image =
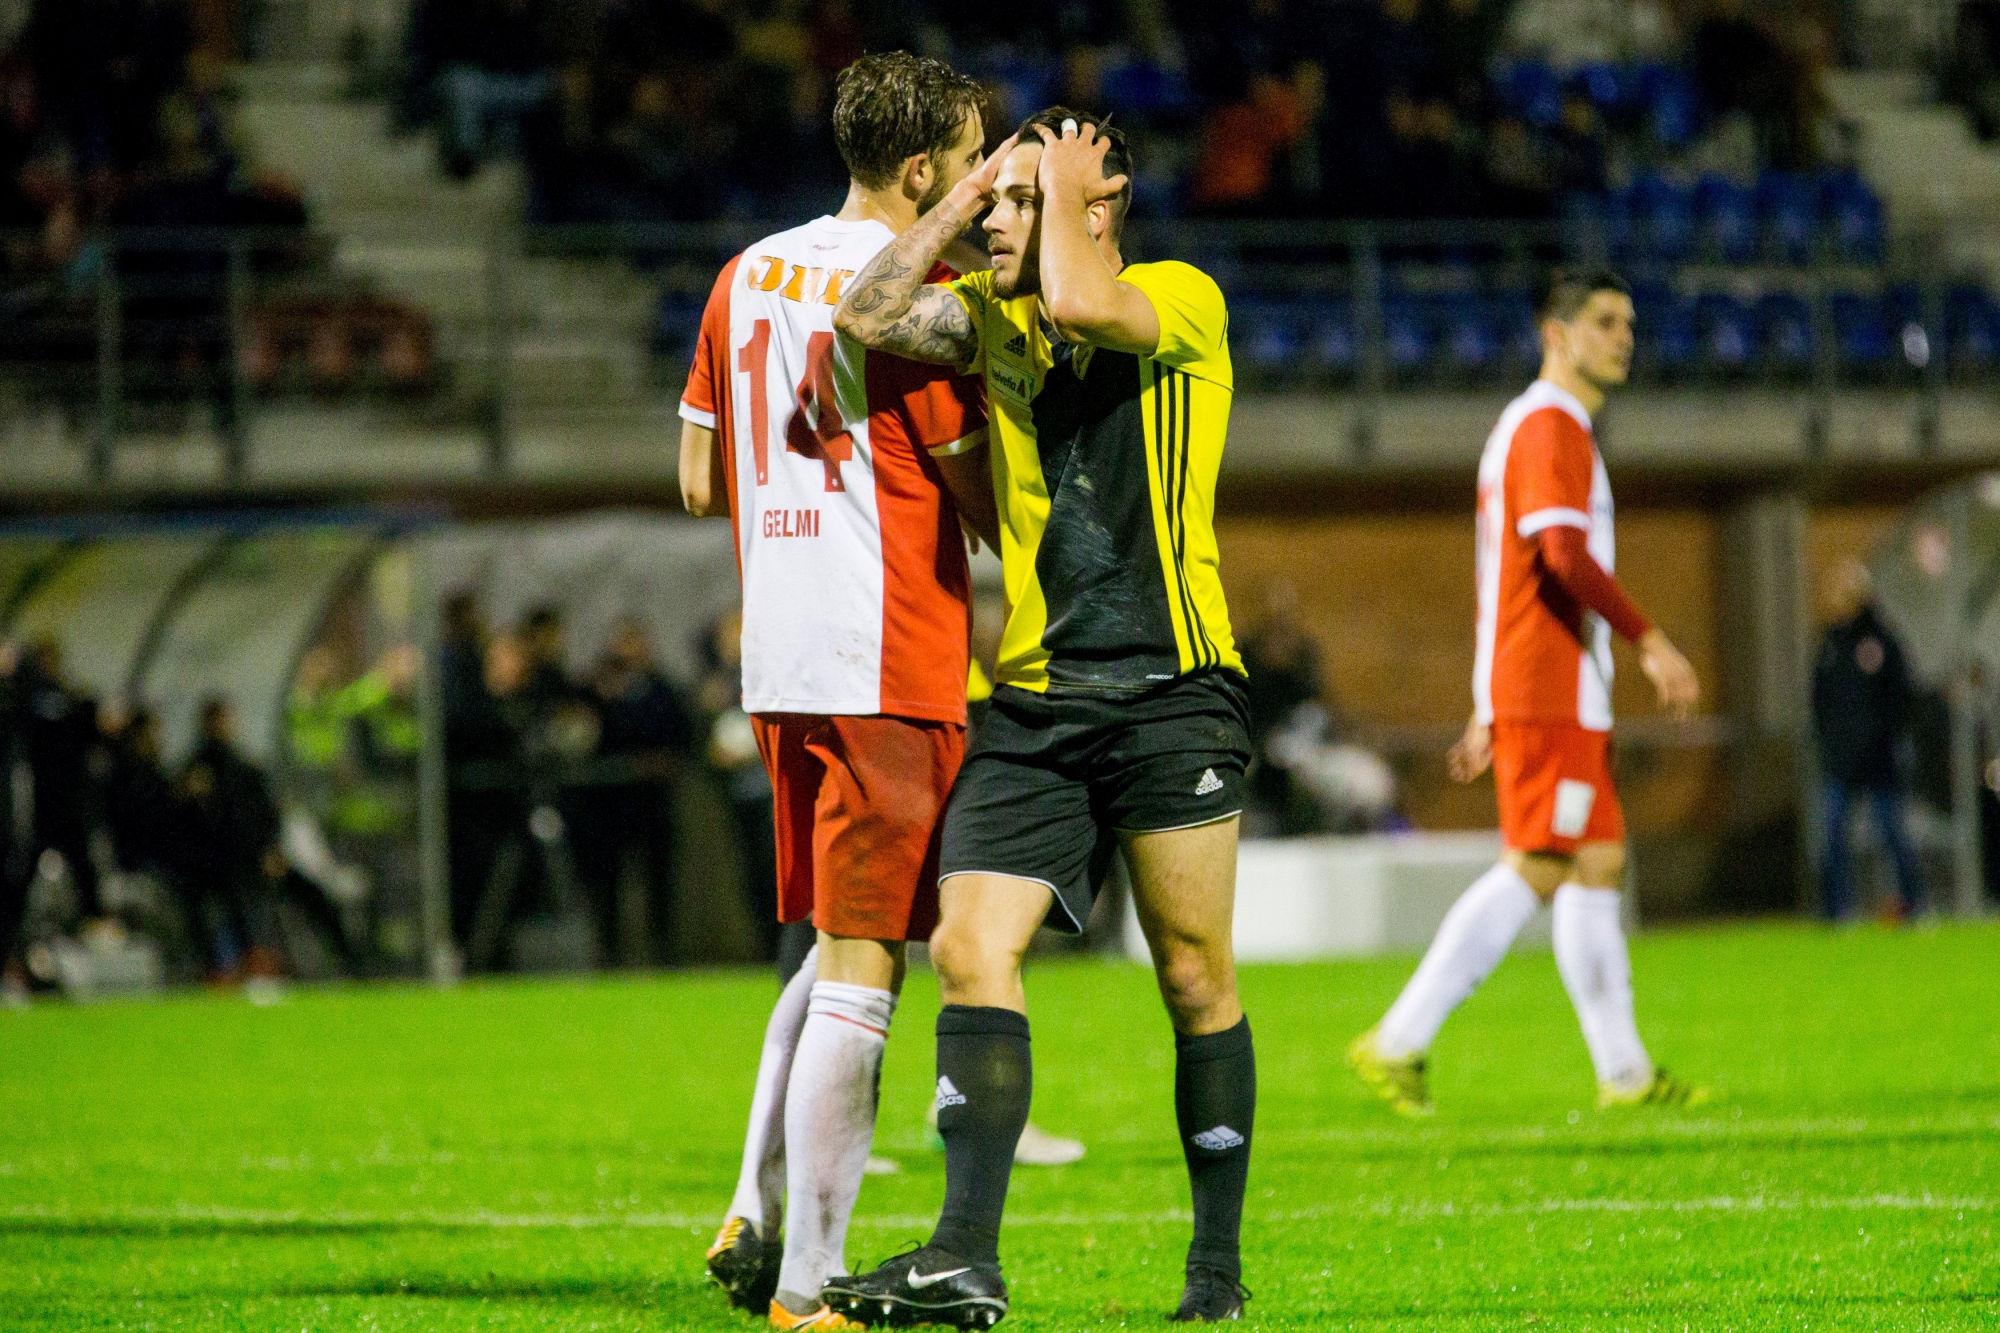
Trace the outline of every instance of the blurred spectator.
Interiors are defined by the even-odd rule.
[[[51,852],[59,857],[75,898],[76,915],[87,921],[100,915],[97,868],[90,852],[90,832],[98,816],[89,759],[98,740],[95,703],[73,689],[65,678],[60,647],[53,638],[44,638],[30,647],[15,674],[22,752],[31,776],[31,843],[27,860],[31,874]]]
[[[1961,0],[1955,18],[1954,29],[1942,81],[1945,96],[1965,110],[1975,133],[1986,142],[2000,137],[2000,0]]]
[[[1282,156],[1300,146],[1319,111],[1322,98],[1321,71],[1315,63],[1299,62],[1287,78],[1261,72],[1250,76],[1244,95],[1210,110],[1203,126],[1200,151],[1189,199],[1197,209],[1214,214],[1253,214],[1271,201]]]
[[[1701,20],[1692,35],[1693,64],[1706,105],[1716,114],[1743,113],[1756,129],[1761,160],[1783,170],[1799,170],[1812,166],[1817,152],[1815,119],[1817,92],[1798,52],[1789,49],[1771,30],[1746,16],[1742,0],[1704,0]]]
[[[415,78],[423,79],[439,113],[441,163],[449,175],[469,179],[492,151],[513,149],[522,119],[551,96],[563,45],[556,7],[545,0],[419,0],[410,13],[409,62]]]
[[[10,1005],[26,1002],[28,988],[27,973],[19,953],[20,932],[26,913],[29,876],[19,812],[11,801],[0,813],[0,1000]],[[19,656],[14,643],[0,639],[0,776],[12,791],[19,758],[21,723]]]
[[[1825,844],[1822,861],[1823,911],[1830,920],[1848,920],[1854,910],[1849,867],[1849,821],[1856,801],[1866,800],[1894,868],[1900,916],[1922,911],[1925,895],[1921,872],[1903,824],[1904,784],[1896,757],[1909,711],[1913,688],[1902,649],[1876,612],[1868,570],[1858,559],[1848,559],[1831,569],[1822,595],[1831,620],[1822,637],[1813,672],[1812,706],[1824,786]]]
[[[588,800],[577,803],[579,873],[593,897],[603,957],[609,961],[672,962],[674,914],[675,778],[677,761],[691,750],[695,729],[686,704],[655,664],[650,638],[643,623],[628,618],[615,625],[590,683],[602,721],[598,754],[631,765],[630,771],[587,793]],[[619,881],[628,863],[634,865],[644,889],[647,940],[625,940]]]
[[[1670,12],[1655,0],[1519,0],[1506,16],[1506,41],[1511,52],[1538,55],[1565,73],[1589,65],[1654,60],[1670,55],[1675,37]],[[1498,13],[1506,6],[1484,5],[1489,13]],[[1454,0],[1454,7],[1463,6],[1465,0]]]
[[[718,616],[704,633],[699,647],[703,672],[698,694],[707,723],[706,758],[724,789],[737,832],[745,907],[757,942],[758,958],[777,958],[781,971],[789,976],[812,942],[804,933],[789,929],[781,952],[778,921],[775,834],[772,787],[750,721],[741,704],[741,613],[732,609]]]
[[[297,907],[316,934],[351,974],[360,971],[360,960],[338,912],[323,890],[292,867],[281,846],[282,823],[264,773],[242,755],[236,744],[234,707],[225,699],[212,696],[201,703],[199,741],[182,770],[179,786],[190,811],[188,834],[190,873],[200,876],[204,889],[224,905],[228,929],[250,944],[245,960],[252,977],[276,977],[283,969],[282,934],[274,907],[282,899]]]
[[[106,824],[115,864],[121,872],[144,877],[178,907],[195,960],[204,975],[219,979],[235,972],[246,937],[244,917],[233,889],[192,872],[191,811],[184,803],[164,768],[157,716],[142,707],[123,717],[106,709],[102,727],[109,741],[109,761],[104,784]]]
[[[1322,689],[1319,650],[1297,619],[1297,589],[1287,580],[1279,579],[1267,588],[1261,613],[1248,629],[1239,648],[1247,671],[1246,692],[1255,762],[1250,782],[1250,796],[1256,810],[1252,822],[1273,833],[1310,832],[1316,823],[1286,767],[1273,761],[1266,750],[1272,734],[1291,724],[1304,706],[1318,706]]]

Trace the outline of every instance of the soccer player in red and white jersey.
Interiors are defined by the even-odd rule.
[[[853,179],[841,211],[754,244],[723,268],[708,302],[682,407],[681,479],[688,510],[698,515],[728,512],[735,526],[743,593],[743,700],[774,788],[780,920],[813,919],[819,943],[779,1000],[767,1031],[741,1179],[708,1267],[734,1300],[782,1329],[855,1327],[819,1301],[825,1278],[845,1273],[843,1243],[872,1139],[881,1056],[903,974],[906,940],[927,938],[937,921],[936,865],[940,819],[964,752],[969,644],[969,576],[961,520],[998,543],[979,379],[864,349],[832,327],[845,282],[984,159],[979,86],[938,62],[898,52],[864,57],[838,76],[834,136]],[[780,1178],[788,1233],[779,1258]]]
[[[1633,603],[1614,577],[1613,499],[1591,425],[1609,390],[1627,380],[1633,347],[1633,305],[1623,280],[1608,271],[1557,271],[1545,279],[1536,307],[1544,353],[1540,378],[1504,411],[1480,463],[1477,532],[1478,624],[1474,714],[1449,759],[1454,779],[1470,782],[1491,766],[1495,774],[1504,856],[1453,905],[1415,974],[1378,1026],[1355,1040],[1348,1057],[1362,1077],[1399,1113],[1429,1113],[1426,1053],[1443,1022],[1497,964],[1540,903],[1554,902],[1553,943],[1559,970],[1576,1010],[1597,1073],[1600,1107],[1655,1102],[1686,1104],[1706,1095],[1655,1066],[1636,1030],[1619,898],[1626,857],[1624,820],[1611,773],[1611,633],[1632,640],[1662,705],[1683,718],[1696,701],[1699,686],[1690,664]]]

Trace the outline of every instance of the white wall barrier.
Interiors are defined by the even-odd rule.
[[[1422,951],[1456,898],[1500,856],[1497,832],[1376,834],[1359,836],[1245,840],[1240,847],[1234,927],[1236,956],[1243,961],[1284,961]],[[1122,933],[1127,954],[1142,962],[1150,956],[1128,899]],[[1538,912],[1517,941],[1517,947],[1546,948],[1549,940],[1548,912]]]

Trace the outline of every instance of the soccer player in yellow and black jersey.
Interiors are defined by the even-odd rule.
[[[1238,814],[1249,745],[1242,675],[1218,572],[1212,505],[1233,392],[1225,300],[1212,278],[1183,262],[1125,264],[1119,248],[1132,164],[1120,134],[1056,107],[1038,115],[850,282],[835,317],[840,330],[871,348],[983,371],[1008,608],[989,717],[961,772],[946,813],[940,864],[941,920],[930,946],[946,1004],[938,1021],[938,1121],[948,1160],[942,1220],[928,1245],[865,1275],[830,1279],[822,1293],[829,1306],[868,1323],[940,1322],[988,1328],[1008,1309],[996,1243],[1015,1143],[1028,1114],[1032,1077],[1020,959],[1039,925],[1081,930],[1114,851],[1122,851],[1177,1038],[1176,1109],[1194,1200],[1194,1230],[1178,1321],[1237,1318],[1243,1305],[1238,1242],[1256,1096],[1251,1033],[1237,998],[1231,944]],[[921,281],[943,249],[986,207],[992,270],[926,289]]]

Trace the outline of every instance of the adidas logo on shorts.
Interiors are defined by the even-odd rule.
[[[1211,1152],[1227,1151],[1242,1145],[1245,1141],[1245,1137],[1226,1125],[1219,1125],[1214,1128],[1191,1136],[1191,1140],[1195,1146]]]
[[[940,1076],[937,1083],[936,1106],[939,1111],[950,1106],[967,1104],[967,1098],[959,1092],[948,1077]]]
[[[1195,789],[1195,795],[1200,796],[1210,795],[1223,789],[1224,784],[1212,767],[1205,770]]]

